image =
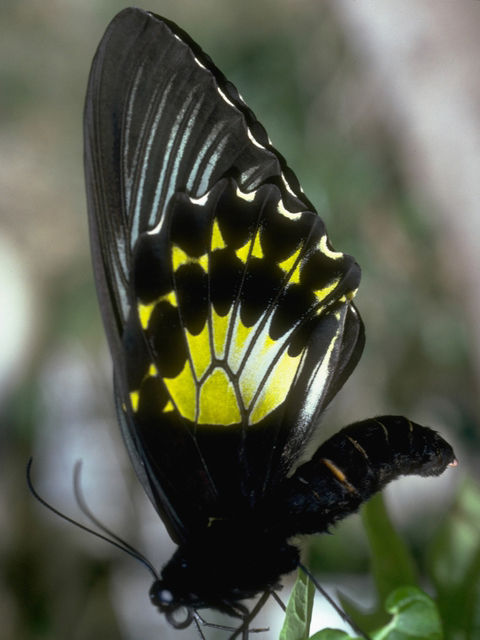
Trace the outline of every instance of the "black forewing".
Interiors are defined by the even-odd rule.
[[[313,210],[282,158],[270,145],[267,135],[233,87],[188,36],[166,21],[138,9],[126,9],[113,20],[100,44],[92,66],[85,110],[85,161],[91,237],[96,282],[115,369],[117,402],[123,435],[139,478],[177,542],[211,518],[223,515],[229,498],[255,501],[277,476],[286,473],[314,428],[319,414],[344,382],[360,356],[363,334],[360,320],[350,301],[360,274],[353,258],[332,252],[319,217],[305,211]],[[220,416],[204,408],[212,388],[232,390],[240,417],[231,418],[231,430],[219,429]],[[248,331],[250,343],[235,364],[215,351],[214,342],[222,326],[227,328],[223,344],[229,353]],[[192,238],[182,233],[194,208],[193,227],[199,223],[199,235]],[[204,356],[205,344],[210,344],[210,364],[200,377],[196,368]],[[283,367],[292,381],[292,391],[288,394],[281,388]],[[248,217],[235,219],[231,212],[245,205]],[[189,386],[194,390],[188,403],[177,391]],[[249,388],[249,376],[259,384],[254,396]],[[199,312],[191,313],[196,294]],[[203,348],[196,337],[208,336]],[[225,281],[227,272],[237,282]],[[202,428],[211,418],[212,428]],[[179,375],[189,367],[187,378]]]
[[[222,176],[233,174],[246,192],[251,191],[267,180],[277,182],[290,209],[295,212],[309,207],[292,173],[285,167],[282,157],[270,147],[265,131],[231,85],[196,45],[195,51],[172,31],[173,25],[139,9],[126,9],[115,17],[101,41],[92,65],[85,109],[85,158],[87,189],[96,277],[111,346],[115,348],[130,308],[128,289],[132,250],[139,234],[160,224],[167,204],[174,192],[181,191],[195,197],[203,196]],[[285,182],[284,173],[288,173],[288,188]]]

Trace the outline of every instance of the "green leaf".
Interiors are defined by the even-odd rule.
[[[372,571],[379,599],[379,604],[376,610],[371,611],[367,614],[362,611],[349,599],[341,594],[340,598],[342,606],[361,629],[369,630],[379,627],[388,623],[389,617],[381,605],[394,590],[405,585],[418,585],[417,571],[413,560],[407,547],[391,523],[382,495],[378,493],[362,509],[362,519],[371,549],[372,555],[371,559]]]
[[[395,590],[387,599],[385,605],[386,611],[393,616],[385,626],[370,634],[372,640],[443,640],[442,624],[435,602],[426,594],[416,587],[406,586]],[[325,629],[312,636],[310,640],[354,640],[345,631]]]
[[[459,640],[480,637],[480,491],[474,482],[467,480],[462,487],[456,500],[438,535],[430,547],[429,560],[429,568],[436,592],[438,606],[445,624],[445,634],[447,638],[455,638]]]
[[[409,586],[396,589],[387,599],[385,607],[393,616],[391,622],[383,628],[371,634],[374,640],[443,640],[443,634],[441,620],[435,602],[426,594],[417,588]]]
[[[313,585],[305,573],[299,569],[295,584],[287,605],[286,616],[280,635],[280,640],[307,640],[309,636],[315,590]]]
[[[365,506],[362,513],[362,518],[372,550],[372,569],[379,597],[382,603],[397,587],[407,585],[418,585],[417,571],[413,560],[407,546],[394,528],[388,514],[382,494],[378,493]]]

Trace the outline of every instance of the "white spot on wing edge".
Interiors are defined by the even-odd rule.
[[[259,148],[265,150],[265,147],[258,142],[253,135],[249,128],[247,128],[247,134],[252,143]]]
[[[282,215],[292,220],[297,220],[302,216],[302,212],[294,213],[288,211],[285,207],[282,199],[281,198],[277,206],[277,211]]]
[[[236,196],[246,201],[251,202],[255,199],[257,191],[256,190],[249,193],[245,192],[244,192],[238,187],[237,186],[236,195]]]
[[[202,69],[206,69],[206,67],[202,64],[198,58],[194,57],[194,59],[198,66],[202,68]]]
[[[220,88],[221,87],[217,87],[217,90],[219,94],[226,103],[235,108],[236,108],[236,106],[226,95]]]
[[[344,254],[340,252],[336,252],[329,249],[327,243],[327,237],[325,234],[320,240],[318,247],[321,252],[328,257],[334,260],[338,260],[343,258]]]
[[[163,225],[165,218],[163,215],[156,227],[152,229],[147,231],[147,234],[150,235],[155,235],[159,234],[163,226]]]
[[[196,205],[202,206],[208,201],[209,193],[208,191],[207,193],[202,196],[198,198],[189,197],[191,198],[189,198],[192,203]]]
[[[199,198],[189,198],[192,203],[197,205],[202,206],[207,202],[209,196],[209,192]],[[162,216],[159,222],[156,227],[152,229],[147,232],[149,235],[153,235],[158,234],[161,230],[166,216]]]
[[[286,188],[289,193],[295,197],[298,197],[296,193],[294,193],[294,192],[290,186],[283,173],[283,171],[281,175],[281,176]]]

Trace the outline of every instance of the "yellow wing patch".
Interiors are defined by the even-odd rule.
[[[268,333],[268,325],[266,325],[254,344],[245,363],[239,379],[241,396],[245,406],[251,412],[248,421],[252,424],[258,422],[282,403],[285,399],[298,366],[299,356],[292,358],[286,352],[286,342],[289,334],[278,340],[272,340]],[[251,405],[259,389],[261,389],[260,395],[256,398],[253,407]]]
[[[237,250],[235,252],[237,256],[242,262],[246,263],[250,252],[250,247],[251,243],[249,240],[244,246]]]
[[[188,345],[192,360],[196,378],[200,380],[203,375],[206,371],[211,363],[210,333],[209,332],[208,324],[207,322],[200,333],[196,335],[191,334],[187,328],[185,331],[187,339]]]
[[[211,250],[212,252],[218,249],[224,249],[226,246],[218,224],[217,220],[215,220],[213,225],[211,243]]]
[[[147,305],[141,304],[143,303],[138,303],[138,314],[142,328],[147,329],[149,322],[150,318],[157,303],[157,300],[152,303]]]
[[[285,260],[279,263],[279,267],[287,274],[291,271],[298,259],[303,248],[301,245],[294,254]],[[299,260],[294,272],[291,275],[289,279],[289,284],[300,284],[300,270],[301,262]]]
[[[235,252],[238,258],[244,263],[246,263],[250,255],[257,258],[262,259],[264,258],[263,250],[262,250],[260,238],[260,229],[258,229],[256,234],[254,238],[246,242],[241,248],[236,250]]]
[[[135,391],[130,393],[130,400],[133,412],[137,412],[138,410],[140,397],[140,393],[137,391]]]
[[[255,237],[252,250],[252,257],[255,257],[260,259],[264,258],[264,256],[261,245],[260,238],[260,230],[258,230],[255,236]]]
[[[194,260],[179,247],[173,244],[172,249],[172,261],[173,271],[177,271],[180,266],[191,263]]]
[[[158,375],[158,371],[155,365],[153,364],[151,364],[147,375],[151,377],[154,377]]]
[[[339,280],[337,279],[325,287],[320,289],[314,290],[314,293],[317,298],[318,302],[322,302],[331,292],[335,290],[339,283]]]
[[[165,406],[162,411],[165,413],[174,411],[176,409],[170,399]]]
[[[247,328],[237,319],[235,326],[238,353],[234,357],[230,353],[228,365],[219,364],[208,374],[208,370],[212,363],[211,355],[209,326],[206,322],[204,329],[195,336],[186,331],[192,365],[188,359],[182,370],[176,377],[163,379],[171,398],[163,409],[163,412],[175,411],[175,406],[181,415],[187,419],[200,425],[214,425],[227,426],[240,423],[242,419],[242,408],[246,411],[248,424],[257,424],[281,404],[286,398],[297,371],[303,353],[293,357],[288,354],[285,340],[273,340],[269,337],[267,327],[263,328],[254,347],[247,357],[248,345],[255,335],[261,320],[255,326]],[[239,392],[234,385],[235,374],[230,359],[238,366],[243,363],[243,370],[239,378]],[[130,394],[133,410],[138,411],[140,390]],[[226,335],[230,315],[221,318],[222,330]],[[157,375],[157,369],[151,364],[148,375]]]
[[[234,424],[238,424],[241,420],[241,414],[233,384],[225,370],[217,366],[207,378],[203,384],[200,391],[199,413],[198,424],[207,424],[227,426]]]
[[[176,295],[174,291],[173,291],[161,296],[157,299],[151,303],[145,305],[145,304],[139,302],[137,306],[138,314],[142,328],[145,330],[147,329],[152,314],[155,308],[160,302],[164,301],[169,302],[172,306],[177,307],[178,305]]]
[[[302,354],[292,357],[285,351],[280,358],[275,364],[271,372],[253,406],[249,419],[250,424],[255,424],[259,422],[284,401],[289,391],[295,377]]]
[[[355,290],[349,292],[345,294],[346,296],[347,301],[350,302],[355,296],[358,290],[359,289],[355,289]]]
[[[196,403],[196,386],[189,360],[187,360],[183,369],[180,374],[173,378],[164,378],[165,384],[173,401],[178,409],[180,414],[191,421],[195,421]]]
[[[329,283],[313,290],[308,260],[315,249],[334,262],[343,258],[343,254],[331,250],[325,234],[316,245],[304,235],[286,242],[293,254],[278,263],[277,253],[272,248],[276,239],[270,226],[258,218],[255,233],[249,223],[243,228],[249,240],[234,252],[243,264],[231,259],[234,248],[227,243],[232,233],[236,233],[237,226],[229,227],[228,219],[219,217],[225,237],[215,216],[202,228],[209,236],[203,236],[196,256],[189,255],[177,244],[171,243],[171,266],[174,284],[177,270],[184,265],[198,265],[209,275],[208,281],[202,276],[203,291],[201,301],[208,304],[209,314],[200,333],[192,334],[187,327],[192,316],[196,321],[197,307],[189,306],[173,290],[149,304],[138,303],[138,315],[142,328],[147,330],[156,306],[161,302],[167,302],[178,309],[179,321],[175,338],[186,341],[178,355],[186,360],[178,362],[178,376],[162,378],[170,397],[162,408],[163,413],[178,411],[182,417],[198,425],[228,426],[245,422],[245,426],[257,424],[285,402],[304,356],[304,349],[294,357],[287,353],[293,333],[309,314],[324,312],[328,305],[321,305],[328,296],[334,297],[341,280],[338,274],[341,270],[337,262],[327,268],[321,282]],[[312,415],[328,380],[334,346],[340,334],[337,332],[314,372],[303,411]],[[288,315],[275,312],[284,301],[294,306],[297,294],[308,302],[307,311],[299,311],[290,322]],[[237,271],[239,290],[230,287],[214,270],[224,268],[224,264]],[[292,221],[300,219],[305,213],[290,213],[280,199],[276,208],[279,215]],[[248,278],[264,266],[267,277],[265,286],[260,276],[258,292]],[[130,394],[130,402],[134,412],[139,410],[142,387]],[[158,368],[152,363],[144,379],[161,376],[162,364],[159,356]],[[229,312],[221,316],[213,307],[221,302],[229,302]],[[256,192],[247,194],[237,190],[237,196],[250,203],[255,200]],[[242,304],[246,304],[243,318],[253,318],[255,325],[247,327],[242,321]],[[355,293],[351,292],[335,299],[347,305]],[[250,273],[246,265],[251,257],[265,262],[254,262]],[[289,285],[301,285],[294,291],[288,291]],[[275,341],[270,336],[271,326],[273,335],[280,336]],[[197,273],[192,269],[194,287]],[[203,205],[203,199],[192,203]],[[226,249],[225,254],[212,254]]]
[[[231,309],[228,314],[224,316],[218,315],[212,306],[211,313],[211,319],[213,335],[213,342],[215,354],[217,358],[222,359],[225,355],[226,342],[228,329],[231,317]]]
[[[190,256],[183,251],[180,247],[176,245],[172,245],[172,264],[174,272],[183,265],[190,264],[198,264],[208,273],[208,256],[209,255],[205,254],[198,258]]]
[[[259,321],[254,325],[250,327],[246,327],[241,321],[239,315],[235,319],[234,327],[231,340],[231,344],[228,356],[228,362],[231,369],[235,374],[238,371],[257,328]]]

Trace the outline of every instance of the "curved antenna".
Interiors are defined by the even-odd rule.
[[[68,522],[85,531],[107,542],[126,553],[140,562],[150,571],[155,580],[159,580],[159,576],[150,562],[130,545],[114,534],[97,520],[90,511],[86,505],[81,493],[77,496],[77,487],[75,487],[75,494],[80,507],[86,516],[97,526],[103,531],[114,538],[114,540],[80,523],[61,512],[44,500],[38,493],[34,487],[31,478],[31,469],[33,461],[33,456],[28,461],[26,472],[27,483],[30,491],[37,501],[56,515]]]
[[[78,460],[75,464],[74,469],[74,492],[75,498],[80,509],[91,522],[108,536],[110,542],[116,541],[125,552],[129,551],[131,555],[144,564],[151,572],[155,580],[159,580],[159,576],[151,564],[145,556],[131,545],[112,531],[95,516],[88,506],[82,490],[81,483],[82,460]]]
[[[341,608],[322,587],[310,571],[299,561],[298,566],[308,577],[311,580],[315,587],[336,611],[339,615],[355,632],[357,634],[366,640],[372,640],[363,630],[359,628],[349,615],[344,612]]]

